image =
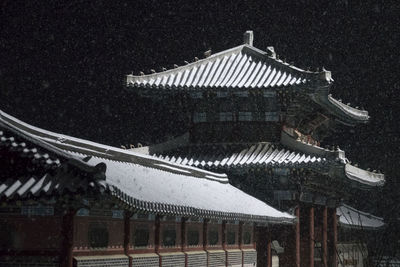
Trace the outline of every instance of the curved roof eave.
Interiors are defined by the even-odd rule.
[[[360,123],[368,123],[370,116],[368,115],[368,111],[362,110],[343,103],[333,97],[328,92],[324,90],[325,91],[318,92],[311,94],[312,100],[321,106],[338,119],[338,121],[346,125],[352,125]]]
[[[12,129],[12,133],[22,139],[37,140],[33,143],[43,149],[59,152],[57,156],[69,158],[80,161],[84,158],[82,165],[94,166],[104,165],[105,179],[99,182],[114,197],[130,208],[150,212],[186,216],[198,216],[208,218],[220,218],[230,220],[238,220],[262,223],[294,223],[295,216],[282,212],[251,196],[229,184],[225,174],[219,174],[191,167],[183,166],[132,152],[104,145],[47,131],[27,124],[5,113],[0,110],[0,127],[5,126]],[[30,188],[31,184],[23,184],[27,181],[18,179],[11,184],[7,182],[0,185],[1,190],[0,194],[9,191],[21,191],[23,187]],[[27,182],[32,184],[32,178]]]

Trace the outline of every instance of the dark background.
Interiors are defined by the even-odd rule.
[[[396,230],[400,207],[399,164],[400,158],[399,147],[400,143],[398,116],[400,108],[398,64],[400,3],[386,1],[364,2],[358,1],[312,1],[312,5],[304,1],[256,1],[250,2],[228,1],[212,2],[198,1],[144,1],[69,1],[65,4],[57,3],[50,4],[45,1],[1,1],[0,48],[0,109],[13,115],[24,121],[49,130],[112,145],[147,143],[149,134],[161,138],[180,133],[166,107],[156,106],[151,109],[159,112],[151,112],[145,107],[152,103],[140,103],[123,88],[124,75],[132,72],[138,74],[140,70],[148,73],[151,68],[159,70],[161,66],[171,68],[173,64],[182,65],[184,60],[192,61],[195,56],[202,58],[203,52],[211,48],[214,53],[241,44],[244,31],[253,29],[255,36],[254,46],[264,50],[269,46],[274,46],[279,56],[301,68],[323,67],[331,71],[335,80],[332,90],[334,96],[355,106],[365,107],[370,113],[371,119],[369,124],[335,133],[329,141],[343,148],[350,160],[362,167],[380,170],[386,174],[388,184],[381,190],[377,190],[369,199],[361,198],[358,202],[363,202],[377,214],[385,217],[391,226],[392,231]]]

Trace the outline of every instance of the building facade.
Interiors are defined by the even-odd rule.
[[[265,246],[259,245],[258,262],[260,266],[271,266],[271,253],[263,253],[264,246],[269,252],[273,239],[285,248],[279,260],[280,266],[337,266],[338,260],[337,242],[338,230],[337,207],[361,190],[370,190],[385,183],[383,174],[362,169],[352,164],[340,148],[330,146],[323,148],[320,144],[337,128],[354,126],[366,123],[369,118],[368,112],[335,99],[329,92],[333,82],[330,72],[324,69],[313,71],[301,69],[279,58],[272,46],[264,51],[254,47],[252,30],[244,33],[244,44],[215,54],[207,52],[204,59],[197,59],[182,66],[175,65],[173,69],[136,76],[132,74],[126,77],[127,93],[139,98],[150,98],[156,104],[175,111],[177,117],[187,119],[187,134],[161,143],[134,149],[134,151],[156,156],[167,161],[221,173],[227,173],[233,184],[256,197],[276,207],[290,212],[298,218],[293,228],[276,228],[268,232],[273,236]],[[316,250],[322,251],[317,261]],[[261,236],[269,235],[265,232],[259,232]]]
[[[133,152],[55,133],[34,127],[0,111],[0,198],[1,202],[0,233],[0,266],[199,266],[254,266],[257,261],[255,227],[265,228],[269,225],[291,225],[295,220],[294,216],[280,211],[230,185],[227,176],[187,166],[183,166]]]

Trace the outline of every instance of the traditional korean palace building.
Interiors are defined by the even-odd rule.
[[[232,186],[226,175],[177,164],[125,150],[46,131],[32,126],[0,111],[0,255],[0,266],[195,266],[255,266],[257,262],[255,226],[264,229],[275,224],[292,225],[295,220],[294,216],[276,209]]]
[[[342,204],[363,190],[371,190],[385,183],[384,174],[363,169],[351,164],[343,151],[337,147],[322,148],[320,143],[337,128],[367,123],[369,118],[368,112],[335,99],[329,92],[333,82],[331,72],[324,69],[315,71],[303,70],[280,59],[272,46],[263,51],[254,47],[252,30],[244,33],[244,44],[215,54],[207,51],[204,59],[196,59],[192,62],[159,72],[152,70],[150,74],[128,75],[126,81],[128,94],[137,98],[149,98],[155,103],[176,112],[176,119],[187,120],[186,134],[166,142],[133,149],[144,154],[156,156],[160,159],[184,166],[196,167],[219,173],[227,173],[232,184],[277,208],[293,213],[298,218],[293,226],[285,227],[275,225],[258,231],[258,266],[271,266],[270,240],[277,240],[284,249],[279,258],[279,266],[338,266],[338,209]],[[264,236],[268,236],[268,242],[264,243]]]
[[[359,211],[343,203],[362,190],[371,190],[384,184],[384,174],[364,170],[351,164],[340,148],[322,148],[319,143],[337,127],[352,126],[369,121],[368,113],[335,100],[328,92],[333,81],[329,71],[306,71],[280,60],[271,46],[265,52],[254,47],[252,31],[245,34],[245,44],[213,55],[208,51],[203,59],[148,75],[127,75],[127,90],[138,100],[146,98],[157,105],[167,105],[177,119],[187,121],[186,134],[162,143],[131,149],[122,149],[47,131],[30,125],[0,110],[0,266],[161,266],[298,266],[360,266],[365,259],[364,246],[350,256],[355,241],[345,232],[351,230],[362,231],[383,228],[383,219]]]

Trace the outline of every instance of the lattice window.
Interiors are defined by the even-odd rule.
[[[243,244],[247,244],[245,245],[251,244],[252,239],[252,235],[251,231],[247,230],[245,232],[244,230],[243,237]]]
[[[170,225],[172,226],[165,226],[162,233],[162,243],[164,247],[172,247],[176,245],[177,234],[176,230],[175,225]]]
[[[222,121],[233,121],[233,113],[231,112],[220,112],[219,115],[219,120]]]
[[[193,114],[193,122],[198,123],[202,122],[206,122],[207,120],[207,116],[205,112],[196,112],[194,113]]]
[[[190,246],[195,246],[199,245],[200,235],[200,233],[197,227],[191,226],[193,227],[188,227],[187,236],[187,245]]]
[[[208,244],[211,245],[217,245],[219,241],[219,233],[218,228],[214,227],[213,227],[209,229],[208,234]]]
[[[133,236],[133,245],[136,247],[146,247],[148,246],[150,233],[149,232],[149,228],[145,226],[140,226],[142,227],[135,228],[135,230]]]
[[[227,234],[227,244],[230,245],[234,245],[236,242],[236,232],[234,231],[228,231]]]
[[[238,117],[239,121],[252,121],[252,112],[239,112]]]
[[[279,112],[265,112],[265,121],[275,121],[273,122],[279,121]]]
[[[109,235],[108,230],[106,225],[99,223],[93,223],[89,225],[88,236],[89,243],[90,247],[95,248],[104,248],[108,246],[109,242]]]

